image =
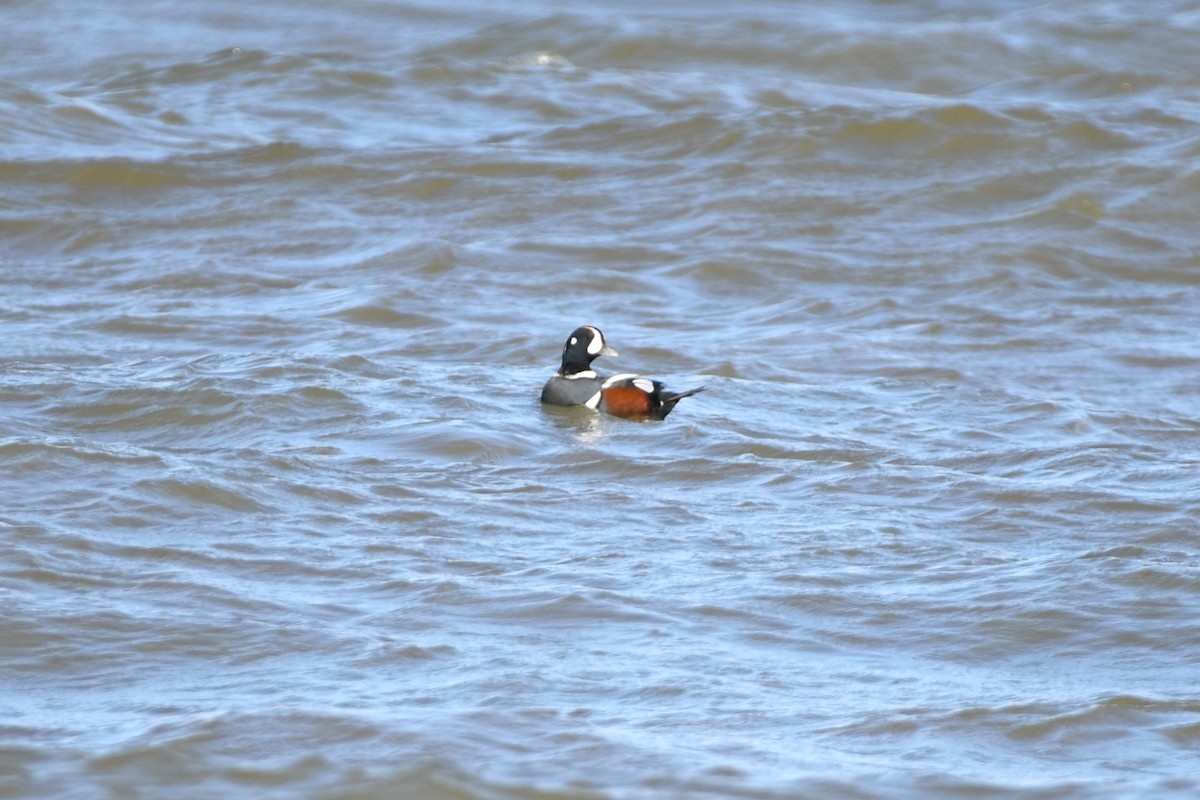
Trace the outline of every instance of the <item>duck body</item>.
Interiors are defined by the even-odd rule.
[[[561,368],[543,386],[540,399],[543,403],[564,406],[582,406],[621,417],[647,419],[664,419],[681,399],[701,391],[703,387],[676,393],[666,392],[662,383],[630,373],[624,373],[605,378],[591,368],[591,362],[601,355],[616,356],[617,352],[608,346],[600,330],[592,326],[583,326],[573,331],[563,348]]]
[[[679,400],[702,391],[703,386],[677,393],[666,392],[661,382],[628,373],[611,376],[601,384],[598,410],[621,417],[663,419],[672,411]]]

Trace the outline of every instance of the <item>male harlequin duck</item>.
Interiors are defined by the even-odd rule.
[[[543,403],[566,406],[581,405],[621,417],[664,419],[681,399],[701,391],[701,387],[677,393],[664,392],[660,382],[628,373],[602,378],[591,367],[591,362],[600,355],[617,356],[617,352],[607,345],[600,330],[592,326],[582,326],[573,331],[563,348],[561,369],[543,386],[541,397]]]

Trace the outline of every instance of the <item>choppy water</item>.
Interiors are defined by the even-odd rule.
[[[29,798],[1192,797],[1200,793],[1200,227],[1200,9],[1193,3],[744,3],[718,10],[701,4],[405,3],[17,3],[0,5],[0,566],[0,796]],[[604,366],[709,388],[659,424],[539,408],[537,394],[571,328],[596,323],[622,355]]]

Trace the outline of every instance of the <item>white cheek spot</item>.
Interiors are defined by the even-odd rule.
[[[595,334],[588,343],[587,352],[592,355],[598,355],[604,347],[604,343],[603,338],[598,331],[592,329]]]

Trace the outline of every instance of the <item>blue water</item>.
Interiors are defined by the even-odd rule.
[[[607,2],[565,12],[553,4],[215,4],[9,3],[0,35],[0,331],[0,597],[0,795],[27,798],[1195,797],[1200,579],[1197,196],[1197,11],[1187,4],[743,4],[734,9]],[[597,324],[620,354],[597,368],[645,373],[676,389],[706,385],[663,422],[634,422],[537,403],[569,331]]]

